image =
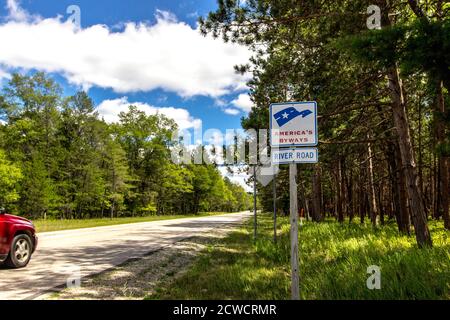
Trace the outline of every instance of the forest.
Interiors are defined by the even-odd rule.
[[[450,102],[450,2],[438,0],[409,1],[363,0],[314,1],[308,0],[218,0],[218,9],[200,20],[201,32],[252,48],[253,57],[248,65],[236,66],[236,72],[252,74],[249,84],[255,106],[247,117],[241,119],[244,129],[268,129],[269,107],[271,103],[289,101],[317,101],[319,114],[319,163],[315,165],[299,165],[299,207],[314,221],[319,222],[331,216],[341,223],[369,222],[376,227],[392,222],[397,224],[400,233],[415,235],[419,248],[433,246],[428,224],[429,219],[444,221],[445,229],[450,230],[449,208]],[[278,214],[289,214],[288,168],[284,166],[276,179]],[[259,185],[260,199],[265,211],[271,212],[273,208],[272,185],[264,187]]]
[[[450,229],[449,207],[450,131],[449,95],[450,81],[450,2],[441,0],[375,1],[249,0],[218,0],[218,10],[199,20],[200,32],[247,46],[254,52],[249,64],[236,66],[236,72],[253,75],[248,84],[254,106],[248,116],[242,118],[243,129],[268,129],[269,105],[274,102],[293,101],[317,101],[319,113],[319,164],[298,166],[299,200],[301,211],[317,223],[331,216],[341,223],[369,222],[375,226],[395,222],[400,233],[415,235],[419,247],[433,246],[427,222],[431,219],[443,221],[445,229]],[[175,122],[159,114],[148,116],[130,105],[129,112],[121,114],[119,123],[108,124],[96,113],[94,103],[84,91],[64,98],[61,88],[47,75],[38,72],[32,75],[15,74],[0,95],[0,206],[32,218],[81,218],[198,213],[204,211],[237,211],[252,208],[251,198],[243,188],[222,177],[214,164],[176,164],[169,161],[172,134],[177,128]],[[276,180],[278,214],[289,213],[288,170],[283,166]],[[259,200],[264,210],[270,212],[273,208],[273,186],[258,185]]]
[[[100,118],[90,97],[82,91],[68,97],[63,97],[61,87],[48,75],[39,72],[32,75],[14,74],[0,94],[0,132],[0,206],[11,212],[35,219],[75,219],[178,214],[196,214],[200,212],[233,212],[247,210],[251,207],[251,198],[242,187],[223,177],[214,165],[187,165],[175,164],[171,161],[170,150],[172,135],[177,128],[176,122],[160,114],[148,115],[131,105],[127,113],[121,113],[119,123],[108,124]]]

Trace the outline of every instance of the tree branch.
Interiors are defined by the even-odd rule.
[[[408,0],[408,3],[411,9],[417,17],[421,18],[425,18],[426,16],[420,7],[417,1],[415,0]]]
[[[382,141],[387,141],[392,139],[380,138],[379,139],[375,139],[357,140],[339,141],[322,141],[324,140],[319,141],[320,143],[330,145],[334,144],[338,145],[343,144],[364,144],[377,142]]]

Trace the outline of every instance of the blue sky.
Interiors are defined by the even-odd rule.
[[[181,20],[188,23],[194,27],[199,15],[206,16],[209,11],[213,10],[217,7],[216,0],[132,0],[125,1],[120,0],[23,0],[19,2],[21,7],[32,13],[38,13],[44,17],[54,17],[59,14],[64,15],[68,6],[73,5],[78,5],[82,10],[83,15],[82,22],[82,26],[84,27],[96,24],[104,24],[112,26],[120,22],[127,21],[141,22],[146,21],[150,23],[155,23],[154,13],[157,9],[172,12]],[[4,4],[1,10],[3,16],[7,14],[5,6],[7,0],[3,0]]]
[[[239,119],[248,112],[251,106],[245,85],[246,78],[233,73],[233,65],[247,62],[250,53],[245,48],[201,37],[196,29],[198,16],[205,15],[216,8],[216,0],[128,0],[78,0],[0,0],[0,41],[7,44],[8,50],[0,52],[0,80],[6,81],[12,72],[32,72],[36,70],[47,71],[64,89],[65,94],[71,94],[81,89],[87,90],[106,120],[115,121],[118,112],[130,103],[139,105],[142,110],[151,113],[158,111],[173,117],[183,127],[190,129],[202,125],[203,131],[212,128],[223,130],[241,127]],[[65,12],[70,5],[78,5],[81,11],[81,29],[76,29],[75,24],[66,21],[70,15]]]

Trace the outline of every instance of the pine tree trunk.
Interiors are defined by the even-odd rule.
[[[369,143],[367,144],[368,166],[368,171],[369,193],[369,202],[370,216],[373,227],[377,225],[377,207],[374,182],[373,164],[371,144]],[[368,140],[370,140],[370,136],[368,134]]]
[[[400,151],[406,179],[408,199],[417,242],[419,247],[432,246],[432,240],[429,231],[423,203],[423,198],[418,185],[418,178],[411,141],[403,92],[402,86],[397,67],[392,67],[389,71],[388,76],[389,82],[389,86],[393,102],[392,109],[399,142]]]
[[[397,144],[392,144],[392,166],[394,181],[392,182],[394,186],[395,208],[395,212],[399,231],[406,234],[410,234],[410,218],[409,212],[407,206],[407,201],[405,179],[402,164],[400,152]]]
[[[419,107],[418,114],[419,112],[418,119],[418,171],[419,185],[420,191],[423,195],[424,194],[423,171],[423,155],[422,157],[423,152],[422,147],[423,149],[422,136],[422,104],[423,103],[419,102]],[[424,203],[425,205],[425,200]]]
[[[444,225],[446,229],[450,230],[449,207],[449,178],[448,157],[443,155],[439,154],[438,159],[440,175],[440,182],[439,186],[441,198],[441,210],[444,221]],[[446,135],[446,126],[444,121],[445,107],[443,91],[443,85],[442,81],[438,81],[436,85],[436,110],[435,114],[437,115],[436,124],[437,141],[439,145],[440,144],[444,143]]]
[[[377,193],[377,198],[378,204],[377,206],[380,218],[380,221],[381,225],[384,225],[385,222],[384,217],[383,197],[382,194],[382,185],[380,185],[378,189],[377,187],[378,192]]]
[[[115,202],[113,199],[111,206],[110,217],[112,219],[114,218]]]
[[[314,165],[313,180],[313,221],[318,222],[322,221],[322,205],[321,201],[322,197],[321,176],[321,171],[320,166],[321,165],[318,164]]]
[[[336,184],[337,190],[337,206],[338,222],[342,223],[344,221],[343,206],[343,196],[342,170],[342,158],[339,158],[338,164],[337,175],[337,186]]]
[[[442,179],[441,179],[442,201],[442,213],[444,221],[444,225],[445,229],[450,230],[449,204],[449,171],[448,164],[449,162],[447,157],[442,157],[440,165],[441,165],[441,175]]]
[[[440,216],[439,213],[439,186],[438,188],[439,182],[439,174],[438,170],[439,170],[437,163],[437,158],[435,154],[433,154],[433,170],[432,174],[433,178],[432,189],[432,201],[433,219],[438,220]]]
[[[347,188],[348,202],[349,202],[347,206],[348,208],[349,221],[350,223],[353,221],[354,215],[355,210],[354,209],[355,207],[354,190],[353,171],[350,167],[349,170],[349,174],[346,180],[347,180]]]
[[[364,224],[365,212],[365,199],[364,194],[365,196],[364,188],[363,167],[361,162],[359,172],[360,172],[359,179],[359,190],[358,195],[360,223],[363,224]]]

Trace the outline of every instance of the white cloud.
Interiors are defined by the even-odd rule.
[[[193,11],[195,12],[188,13],[186,16],[189,18],[198,18],[199,16],[199,15],[198,11]]]
[[[172,13],[171,12],[162,10],[156,9],[156,13],[157,17],[158,18],[165,21],[170,22],[177,23],[178,21],[177,17]]]
[[[216,106],[223,107],[227,105],[227,101],[223,99],[219,98],[215,98],[214,101],[214,103]]]
[[[253,103],[251,100],[249,95],[247,94],[240,94],[237,99],[236,99],[231,102],[233,106],[242,110],[245,112],[250,112],[252,107],[253,107]]]
[[[186,109],[170,107],[155,107],[145,103],[139,102],[129,102],[127,97],[123,97],[117,99],[105,100],[98,105],[97,110],[99,114],[106,122],[110,123],[119,122],[119,114],[122,112],[127,112],[130,105],[136,106],[138,110],[145,112],[147,115],[162,114],[174,120],[178,125],[181,130],[201,127],[202,121],[191,116],[189,112]]]
[[[232,115],[236,115],[240,114],[240,111],[236,109],[232,108],[228,108],[224,109],[224,112],[227,114]]]
[[[27,12],[20,7],[18,1],[14,0],[7,0],[6,4],[6,8],[9,12],[8,19],[15,21],[27,21],[30,16]]]
[[[93,86],[112,89],[120,93],[152,90],[158,88],[173,92],[185,97],[200,95],[215,97],[239,91],[246,88],[247,77],[236,74],[233,69],[234,65],[246,63],[251,55],[247,48],[210,37],[203,37],[199,32],[198,28],[194,29],[184,22],[177,21],[173,13],[157,10],[157,22],[153,25],[142,23],[138,24],[130,22],[126,23],[124,29],[116,32],[104,25],[94,25],[80,30],[70,21],[63,22],[61,17],[45,19],[37,17],[33,18],[18,6],[16,1],[8,0],[9,16],[7,22],[0,24],[0,42],[9,44],[0,49],[0,63],[10,68],[34,69],[62,74],[70,83],[81,86],[86,89]]]

